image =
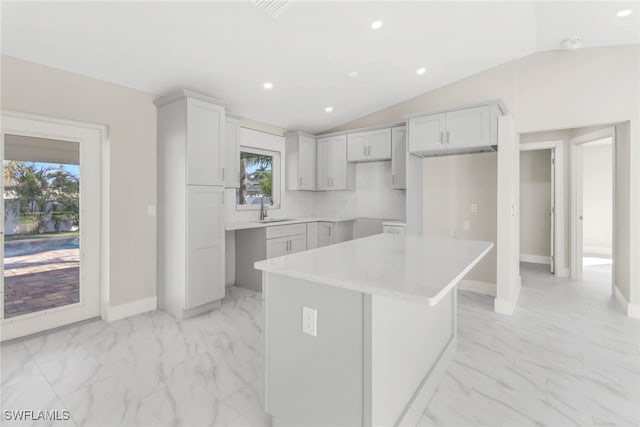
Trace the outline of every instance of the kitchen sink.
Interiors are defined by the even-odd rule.
[[[278,222],[291,221],[295,219],[287,218],[267,218],[263,220],[258,221],[261,223],[273,223]]]

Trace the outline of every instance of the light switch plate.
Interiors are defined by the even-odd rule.
[[[302,329],[303,333],[313,336],[317,336],[317,310],[309,307],[303,306],[302,315]]]

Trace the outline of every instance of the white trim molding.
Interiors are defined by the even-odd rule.
[[[515,290],[514,295],[511,299],[503,299],[495,298],[494,303],[494,312],[507,315],[512,315],[515,310],[521,288],[521,278],[520,276]]]
[[[157,296],[153,296],[114,306],[109,306],[104,310],[103,319],[106,321],[110,322],[140,314],[157,309]]]
[[[526,254],[520,254],[520,261],[523,262],[549,265],[551,260],[549,256],[540,255]]]
[[[459,282],[457,286],[459,290],[472,292],[480,294],[487,295],[494,297],[496,296],[496,284],[489,282],[465,279],[464,279]]]
[[[640,319],[640,305],[630,303],[622,293],[617,286],[613,285],[614,293],[614,297],[616,301],[620,306],[629,318]]]

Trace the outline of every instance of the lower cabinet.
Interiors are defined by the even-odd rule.
[[[318,247],[321,247],[346,241],[353,239],[353,221],[347,221],[345,222],[317,222],[317,227],[318,231],[317,236]]]
[[[305,230],[305,234],[271,239],[266,239],[266,259],[277,257],[307,250],[307,236]]]

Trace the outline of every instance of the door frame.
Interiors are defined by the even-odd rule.
[[[110,220],[109,187],[110,167],[108,127],[104,125],[63,119],[8,110],[0,110],[0,150],[4,151],[4,134],[10,134],[78,142],[82,153],[83,145],[90,144],[99,144],[98,151],[100,159],[100,169],[99,173],[100,185],[99,236],[100,257],[99,261],[98,274],[100,281],[98,285],[98,306],[95,312],[96,317],[106,318],[107,310],[109,306],[110,282],[110,256],[109,252]],[[41,322],[36,313],[25,315],[22,329],[18,334],[13,327],[9,332],[6,327],[2,327],[1,341],[16,338],[38,332],[42,330]],[[46,330],[72,323],[78,320],[69,320],[63,317],[56,320],[48,319]],[[1,296],[0,310],[4,311],[4,275],[0,275]],[[52,313],[65,311],[63,306],[55,309],[42,311]],[[21,319],[17,318],[7,319],[7,323],[16,321]],[[4,203],[0,208],[0,212],[4,213]],[[0,255],[4,256],[2,247]]]
[[[569,139],[569,143],[571,164],[571,202],[570,225],[570,255],[571,279],[576,280],[582,280],[583,274],[583,249],[582,244],[583,229],[580,217],[582,213],[583,177],[582,172],[582,152],[584,144],[607,138],[612,138],[612,214],[612,249],[615,248],[616,225],[615,222],[615,208],[616,192],[615,187],[616,165],[616,149],[615,126],[610,126],[605,128],[589,132]],[[613,277],[615,273],[612,266],[612,278],[611,282],[612,290],[612,294],[614,291],[614,282]],[[615,251],[612,250],[612,260],[615,265]]]
[[[565,217],[565,200],[564,181],[565,175],[564,144],[564,140],[552,140],[550,141],[527,143],[521,143],[519,147],[520,152],[551,149],[553,154],[554,164],[555,169],[553,187],[552,191],[554,196],[554,212],[553,219],[554,237],[553,241],[554,249],[554,258],[551,262],[555,264],[555,275],[558,277],[569,277],[570,270],[565,263],[565,225],[564,221]]]

